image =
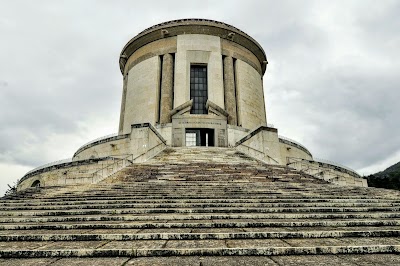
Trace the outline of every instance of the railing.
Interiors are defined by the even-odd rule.
[[[243,144],[242,143],[239,147],[241,146],[246,148],[250,150],[256,151],[258,153],[262,155],[260,156],[265,156],[272,160],[278,164],[280,163],[273,158],[267,154],[266,154],[263,152],[249,146]]]
[[[134,159],[133,158],[133,154],[128,154],[130,155],[122,155],[126,157],[121,158],[117,158],[113,157],[112,158],[115,162],[104,167],[96,171],[92,174],[91,181],[92,183],[96,183],[99,182],[112,175],[126,167],[132,164],[133,164]]]
[[[100,141],[116,137],[118,136],[118,133],[114,133],[105,136],[99,137],[86,143],[77,149],[77,150],[74,155],[74,157],[79,153],[89,147],[93,144],[97,142],[102,142]]]
[[[319,172],[329,171],[329,170],[342,172],[350,175],[357,178],[361,178],[361,176],[354,170],[348,167],[343,166],[337,163],[321,159],[309,160],[304,159],[300,158],[291,157],[287,157],[287,164],[288,166],[293,164],[300,163],[300,167],[306,166],[310,168],[320,169]],[[318,168],[317,166],[313,165],[314,162],[319,164]],[[299,169],[302,170],[304,169]]]
[[[343,168],[347,170],[352,172],[357,173],[356,171],[351,168],[348,167],[338,163],[323,159],[319,158],[314,158],[314,162],[315,161],[327,164],[333,165],[338,167]]]
[[[50,168],[50,167],[66,163],[68,163],[72,162],[72,158],[67,158],[65,159],[64,159],[48,163],[44,165],[42,165],[31,170],[27,172],[24,176],[26,176],[32,173],[46,168]]]
[[[333,169],[329,168],[320,168],[319,165],[314,165],[309,161],[304,159],[291,157],[287,157],[287,166],[291,166],[293,168],[308,174],[312,175],[317,178],[334,183],[336,183],[338,179],[340,177]],[[327,176],[326,173],[331,174]]]
[[[79,148],[78,150],[83,147],[91,144],[101,140],[106,139],[113,137],[118,136],[118,133],[115,133],[107,135],[100,137],[99,137],[86,143]]]
[[[99,182],[112,175],[126,167],[133,164],[137,159],[153,150],[159,146],[164,144],[166,143],[161,142],[144,152],[140,154],[133,158],[133,154],[125,155],[120,155],[123,157],[120,159],[115,157],[118,157],[113,155],[112,159],[116,160],[113,164],[103,167],[92,174],[92,183],[96,183]]]

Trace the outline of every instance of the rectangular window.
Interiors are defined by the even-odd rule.
[[[190,99],[193,99],[193,105],[191,110],[191,114],[207,114],[206,103],[208,98],[207,87],[207,67],[202,65],[192,65],[190,71]]]
[[[196,132],[186,132],[186,146],[196,146]]]

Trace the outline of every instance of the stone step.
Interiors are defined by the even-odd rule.
[[[162,190],[152,193],[152,191],[147,191],[138,193],[135,191],[124,192],[113,191],[109,193],[105,192],[101,193],[82,193],[71,195],[59,195],[52,197],[38,197],[34,199],[28,198],[21,198],[17,201],[10,201],[7,203],[21,202],[29,200],[43,201],[78,200],[82,200],[83,197],[88,200],[105,200],[109,199],[113,200],[124,199],[131,199],[148,197],[149,199],[162,197],[166,196],[176,198],[197,198],[194,196],[199,195],[199,198],[205,198],[209,197],[216,198],[222,198],[222,196],[232,196],[232,198],[249,197],[254,198],[258,198],[262,197],[271,199],[274,198],[287,198],[285,199],[296,198],[335,199],[335,198],[342,199],[370,199],[371,195],[345,195],[345,193],[333,193],[325,194],[320,192],[319,196],[316,192],[300,193],[294,191],[288,192],[284,192],[278,189],[262,191],[256,190],[246,190],[228,191],[226,192],[222,190],[208,191],[203,191],[203,193],[193,193],[197,190],[191,189],[193,190],[185,190],[175,191],[171,190],[163,191]],[[393,199],[398,201],[398,197],[388,197],[382,196],[380,197],[374,197],[374,199]]]
[[[233,232],[223,233],[225,232],[215,233],[211,232],[207,233],[180,233],[176,232],[168,233],[105,233],[98,234],[94,233],[66,234],[15,234],[9,235],[0,234],[0,242],[21,241],[122,241],[145,240],[198,240],[209,239],[213,240],[222,239],[287,239],[332,238],[366,237],[372,238],[373,237],[400,237],[400,230],[399,228],[391,230],[327,230],[301,231],[259,232],[261,231],[253,232],[249,231],[243,232]]]
[[[262,232],[260,233],[269,232],[306,232],[329,231],[339,231],[370,232],[372,233],[378,231],[394,231],[399,230],[399,226],[348,226],[344,227],[322,226],[314,226],[310,227],[253,227],[237,228],[233,227],[223,228],[225,227],[217,228],[208,227],[204,228],[161,228],[139,229],[122,228],[118,229],[111,228],[95,229],[71,229],[67,230],[51,229],[39,229],[33,230],[25,229],[17,230],[19,229],[1,230],[0,235],[4,236],[9,235],[66,235],[78,235],[82,234],[97,235],[105,235],[103,234],[111,235],[116,234],[120,235],[131,234],[172,234],[203,233],[207,234],[214,233],[238,233],[249,232],[253,233]]]
[[[216,204],[220,203],[233,204],[247,204],[251,203],[258,204],[317,204],[333,204],[329,206],[337,204],[378,204],[387,204],[391,206],[397,206],[400,202],[399,200],[377,199],[350,199],[304,198],[299,198],[293,199],[289,198],[273,199],[267,199],[254,198],[248,197],[250,198],[234,199],[219,198],[207,199],[187,199],[183,198],[171,199],[148,199],[144,198],[136,199],[129,198],[121,199],[106,199],[102,198],[95,200],[82,200],[82,198],[68,201],[32,200],[25,200],[12,203],[6,203],[0,204],[4,210],[7,208],[33,208],[38,207],[61,206],[63,207],[76,205],[81,206],[90,205],[94,206],[99,205],[105,206],[113,204]]]
[[[286,207],[282,208],[248,207],[238,207],[234,208],[230,207],[209,207],[207,208],[190,207],[186,208],[141,208],[119,209],[93,209],[71,210],[41,211],[0,211],[0,222],[4,219],[11,217],[34,217],[57,216],[73,216],[102,215],[113,215],[136,214],[153,214],[174,213],[181,214],[204,213],[232,213],[236,214],[241,213],[252,213],[261,214],[259,213],[274,215],[279,214],[286,215],[288,214],[293,215],[294,218],[305,214],[312,214],[316,215],[326,213],[339,214],[343,213],[347,214],[364,213],[368,213],[372,215],[378,212],[383,215],[389,212],[392,217],[397,217],[400,213],[400,207],[298,207],[292,208]]]
[[[349,207],[358,208],[362,207],[375,208],[384,208],[400,206],[400,203],[358,203],[344,202],[338,203],[320,202],[310,203],[306,202],[292,203],[267,203],[245,202],[221,203],[206,202],[200,203],[181,203],[177,202],[173,203],[110,203],[106,204],[102,203],[92,203],[72,204],[66,205],[62,204],[32,205],[12,206],[2,207],[3,215],[10,215],[9,212],[13,212],[12,216],[17,214],[14,213],[25,213],[16,211],[49,210],[85,210],[102,209],[100,210],[111,209],[144,208],[154,209],[159,208],[216,208],[214,207],[235,208],[245,207],[254,208],[293,208],[297,207],[302,208],[342,208]]]
[[[290,266],[297,265],[318,265],[335,266],[339,265],[354,266],[361,266],[360,262],[364,265],[383,265],[387,266],[400,265],[400,256],[393,254],[338,254],[334,255],[310,255],[306,256],[302,255],[282,256],[187,256],[141,257],[113,257],[109,258],[105,257],[93,258],[76,257],[70,258],[23,258],[19,259],[15,258],[0,259],[0,265],[4,266],[35,265],[46,265],[57,266],[74,265],[101,266],[105,265],[110,266],[115,266],[138,265],[142,266],[165,265],[193,265],[200,266],[231,265],[254,266],[273,266],[286,265]]]
[[[60,215],[48,217],[32,216],[23,216],[13,217],[9,216],[5,217],[0,217],[0,223],[16,223],[39,222],[62,222],[93,221],[131,221],[154,220],[191,220],[214,219],[367,219],[390,218],[400,218],[400,212],[374,213],[370,212],[356,213],[352,212],[348,213],[262,213],[234,212],[234,210],[228,209],[227,212],[223,213],[218,212],[212,213],[206,211],[202,212],[190,212],[190,209],[185,212],[169,212],[161,209],[159,213],[152,213],[158,215],[151,215],[151,212],[140,212],[124,214],[111,214],[107,216],[92,214],[92,216],[88,215],[60,216]]]
[[[165,241],[163,240],[159,242],[151,241],[158,247],[152,247],[150,243],[139,243],[142,241],[128,242],[115,242],[105,243],[100,241],[96,243],[77,242],[72,245],[64,244],[55,244],[42,247],[37,247],[37,242],[28,242],[28,248],[22,248],[15,249],[16,243],[8,242],[10,245],[14,245],[14,248],[4,249],[0,250],[0,258],[37,258],[56,257],[60,258],[83,257],[138,257],[177,256],[278,256],[336,254],[387,254],[400,253],[400,245],[393,244],[389,245],[376,244],[364,245],[327,245],[301,246],[297,247],[289,246],[273,246],[269,243],[256,243],[252,245],[246,242],[244,247],[236,247],[235,239],[225,245],[219,240],[210,241],[206,240],[181,241],[177,240]],[[235,247],[225,247],[233,244]],[[85,244],[90,247],[85,249]],[[83,245],[83,249],[78,247]],[[42,244],[45,242],[38,242]],[[161,246],[166,245],[166,247]]]
[[[314,227],[335,227],[378,226],[400,226],[400,219],[367,219],[369,220],[346,219],[342,220],[338,219],[331,220],[311,219],[298,219],[294,220],[290,219],[262,220],[259,221],[238,219],[228,219],[216,220],[210,223],[210,219],[203,220],[199,220],[185,221],[181,222],[168,220],[159,222],[154,222],[154,220],[138,222],[133,221],[129,222],[113,221],[115,222],[105,221],[96,221],[88,223],[79,222],[75,223],[71,222],[66,223],[52,222],[35,224],[29,223],[0,224],[0,230],[63,230],[96,229],[135,229],[178,228],[254,228],[277,227],[291,227],[295,228]]]

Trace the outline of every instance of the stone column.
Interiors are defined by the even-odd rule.
[[[160,124],[170,123],[171,121],[170,111],[172,110],[173,92],[173,56],[170,54],[164,54],[163,57],[162,68],[161,89],[160,102],[161,100],[160,109]]]
[[[233,65],[233,58],[230,56],[226,56],[223,61],[224,67],[224,81],[225,107],[228,114],[229,114],[228,119],[228,124],[235,125],[237,125],[236,98],[235,91],[234,68]]]
[[[119,135],[123,134],[124,128],[125,110],[126,101],[127,87],[128,74],[125,74],[123,80],[123,89],[121,105],[120,119],[119,128]]]

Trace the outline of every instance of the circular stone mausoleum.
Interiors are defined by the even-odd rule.
[[[311,153],[301,144],[278,135],[278,130],[267,123],[263,85],[263,77],[266,71],[268,62],[265,52],[258,42],[242,31],[230,25],[220,22],[202,19],[183,19],[158,24],[143,31],[129,41],[122,50],[119,60],[120,68],[123,78],[122,101],[118,133],[97,139],[79,148],[71,159],[54,162],[37,168],[27,173],[18,183],[18,191],[34,186],[47,186],[61,184],[88,183],[96,183],[117,172],[130,164],[144,162],[168,147],[194,146],[221,147],[230,147],[268,164],[285,165],[340,185],[367,186],[366,180],[362,179],[356,172],[346,167],[320,160],[314,160]]]

